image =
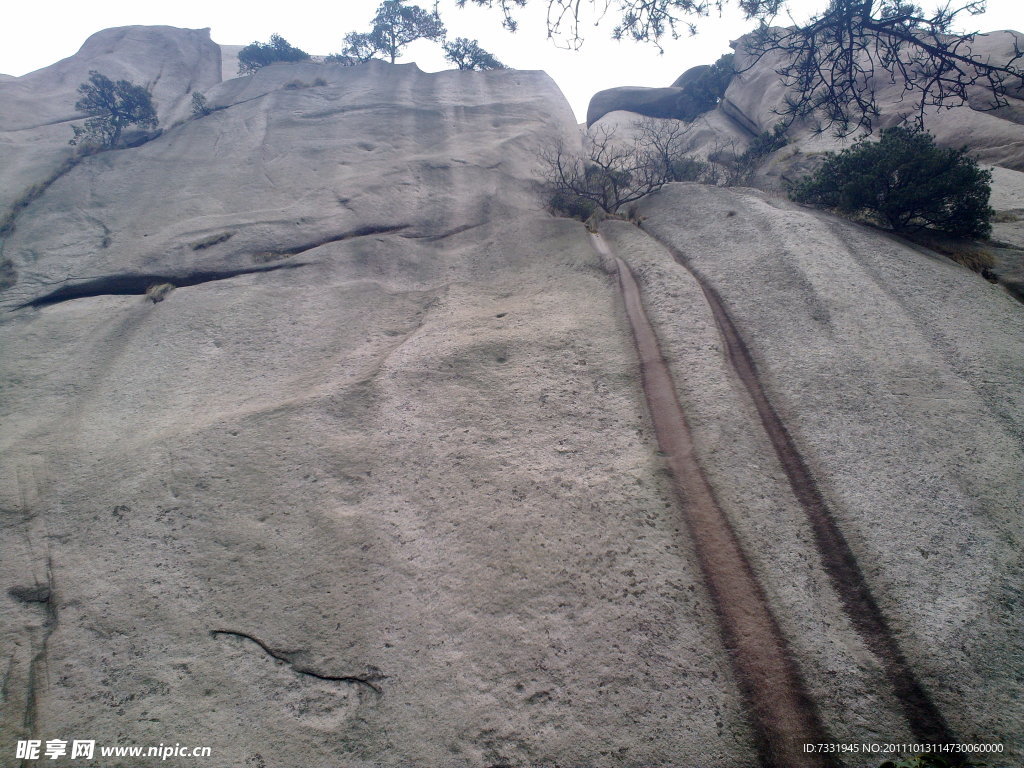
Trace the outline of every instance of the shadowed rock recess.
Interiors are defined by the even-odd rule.
[[[0,390],[0,765],[14,764],[18,740],[92,739],[99,746],[175,744],[210,747],[211,758],[170,757],[162,765],[250,768],[553,766],[710,768],[879,765],[884,754],[807,753],[805,742],[1000,744],[990,766],[1024,765],[1021,562],[1024,461],[1024,305],[963,267],[869,229],[754,191],[672,183],[639,205],[642,228],[609,220],[597,235],[544,211],[542,150],[580,137],[567,101],[542,71],[423,73],[413,65],[276,64],[247,77],[221,80],[231,61],[205,31],[136,26],[95,34],[76,56],[22,78],[1,79]],[[134,146],[69,161],[75,89],[91,69],[153,85],[163,131]],[[1024,209],[1011,162],[996,175],[1003,210]],[[190,93],[199,90],[213,112],[193,119]]]

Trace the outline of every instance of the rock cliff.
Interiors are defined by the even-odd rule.
[[[0,643],[4,670],[0,749],[9,762],[19,739],[95,739],[98,745],[206,745],[224,768],[436,765],[718,766],[866,764],[863,757],[819,757],[801,751],[803,740],[1001,743],[1009,765],[1024,758],[1020,688],[1021,469],[1024,461],[1024,306],[969,271],[927,252],[756,191],[672,184],[641,205],[644,229],[609,221],[597,236],[542,209],[540,151],[578,136],[567,102],[543,72],[423,73],[413,65],[277,65],[221,82],[222,55],[205,31],[134,27],[96,34],[76,57],[1,85],[8,227],[0,246],[14,273],[0,296],[0,466]],[[154,84],[163,133],[139,146],[96,154],[62,170],[76,85],[97,69]],[[202,90],[214,112],[193,120],[188,90]]]

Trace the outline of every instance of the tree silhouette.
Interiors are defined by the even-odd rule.
[[[238,74],[250,74],[263,67],[276,62],[290,62],[306,60],[310,58],[309,54],[293,46],[286,40],[278,34],[272,34],[269,43],[254,42],[239,51],[238,58],[239,65]]]
[[[437,12],[429,12],[418,6],[406,4],[406,0],[385,0],[378,8],[372,22],[372,30],[368,33],[350,33],[345,36],[345,47],[341,54],[365,62],[380,53],[394,63],[405,46],[418,39],[443,40],[446,32]]]
[[[759,26],[747,42],[748,68],[771,52],[780,54],[776,71],[790,90],[790,96],[780,113],[789,120],[814,116],[819,120],[818,130],[831,128],[841,135],[860,129],[871,131],[880,112],[875,90],[878,76],[905,86],[904,97],[916,125],[922,126],[925,112],[932,108],[947,108],[966,104],[969,92],[985,94],[988,110],[1008,105],[1007,94],[1024,90],[1024,39],[1016,35],[1012,52],[1003,62],[973,51],[976,33],[957,35],[950,32],[958,17],[985,12],[986,0],[967,0],[961,5],[948,4],[929,15],[916,5],[898,0],[828,0],[827,7],[801,26],[775,27],[771,23],[785,8],[785,0],[620,0],[613,37],[654,43],[660,50],[665,37],[678,38],[684,30],[695,34],[697,19],[722,10],[731,1]],[[547,33],[575,50],[582,44],[581,23],[587,6],[600,18],[609,6],[608,0],[533,0],[547,5]],[[515,10],[526,6],[531,0],[457,0],[460,7],[468,3],[501,10],[506,28],[516,30]],[[975,98],[971,105],[979,109],[980,100]]]
[[[446,59],[457,66],[461,70],[487,70],[502,69],[506,67],[491,54],[479,46],[478,41],[460,37],[454,41],[443,43],[444,54]]]
[[[95,70],[89,72],[89,81],[80,85],[77,92],[81,95],[74,108],[91,116],[83,126],[73,126],[74,136],[69,143],[73,145],[82,144],[95,144],[105,148],[112,148],[119,142],[122,132],[128,125],[138,125],[145,128],[154,128],[159,124],[151,95],[147,89],[125,80],[113,81]]]

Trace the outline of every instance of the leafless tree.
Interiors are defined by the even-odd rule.
[[[949,35],[950,24],[958,14],[981,12],[984,2],[971,2],[957,8],[947,6],[929,17],[913,4],[884,0],[876,10],[874,0],[833,0],[827,10],[803,26],[784,28],[763,26],[755,32],[747,46],[755,61],[768,54],[778,54],[777,72],[788,87],[790,94],[780,114],[789,119],[814,118],[818,132],[829,129],[841,136],[861,129],[871,133],[880,114],[877,89],[886,83],[902,88],[901,102],[906,103],[905,120],[923,129],[926,114],[933,109],[960,107],[974,94],[973,108],[994,109],[1007,105],[1007,92],[1024,86],[1024,40],[1015,36],[1008,61],[991,61],[974,53],[975,35]]]
[[[599,127],[585,137],[584,155],[568,150],[561,141],[553,151],[544,155],[542,159],[548,167],[549,181],[556,191],[570,194],[591,202],[608,214],[614,214],[624,205],[633,202],[662,187],[667,181],[664,170],[655,154],[644,148],[635,140],[627,142],[617,140],[615,129]]]
[[[599,126],[588,133],[584,141],[583,153],[571,151],[561,142],[550,152],[541,156],[548,170],[548,180],[555,194],[588,201],[608,214],[616,214],[623,206],[636,201],[672,181],[706,181],[711,170],[708,164],[687,154],[692,147],[688,137],[694,124],[671,120],[656,120],[647,118],[633,124],[630,138],[620,138],[614,128]]]

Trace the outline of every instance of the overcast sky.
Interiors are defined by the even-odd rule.
[[[246,44],[256,40],[265,41],[275,32],[312,55],[339,52],[345,32],[366,30],[380,0],[336,0],[332,3],[308,0],[269,4],[187,0],[165,3],[124,0],[29,2],[14,0],[6,9],[0,32],[0,73],[22,75],[74,54],[89,35],[107,27],[141,24],[197,28],[210,27],[214,41],[224,44]],[[731,6],[725,16],[702,19],[698,36],[665,41],[662,55],[651,45],[609,40],[614,11],[601,27],[585,26],[586,42],[578,53],[561,50],[545,39],[544,0],[531,0],[531,5],[519,13],[521,28],[514,34],[501,29],[499,11],[475,8],[456,9],[454,0],[441,0],[440,9],[450,37],[463,36],[476,40],[510,67],[546,70],[559,85],[582,121],[590,98],[598,90],[622,85],[667,86],[689,67],[710,62],[729,50],[728,42],[752,28]],[[985,16],[964,18],[965,26],[982,31],[1024,27],[1024,11],[1020,0],[990,0]],[[435,44],[422,42],[412,45],[402,61],[414,61],[427,72],[448,68]],[[821,6],[825,0],[792,0],[793,14],[798,20]],[[433,0],[420,0],[419,4],[431,8]]]

